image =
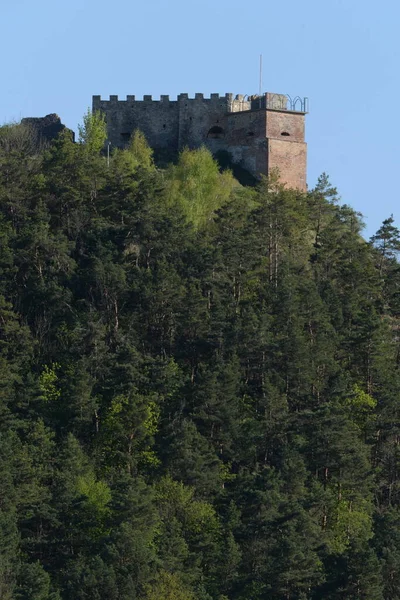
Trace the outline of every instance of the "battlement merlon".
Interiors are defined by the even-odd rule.
[[[202,101],[207,102],[224,102],[231,103],[234,97],[233,93],[227,93],[223,96],[217,93],[210,94],[210,97],[206,97],[203,93],[196,93],[194,98],[190,98],[188,93],[182,93],[177,96],[176,100],[171,100],[169,95],[161,95],[159,100],[153,99],[152,95],[144,95],[142,100],[136,99],[136,95],[127,95],[125,100],[119,99],[118,95],[110,95],[108,99],[104,99],[99,95],[93,95],[93,108],[99,107],[104,103],[129,102],[140,102],[138,103],[151,102],[155,103],[164,102],[181,102],[185,101],[194,102]]]
[[[206,97],[201,93],[196,93],[194,98],[190,98],[188,93],[182,93],[178,95],[176,100],[171,100],[169,95],[161,95],[159,100],[155,99],[150,95],[144,95],[142,100],[136,99],[136,95],[127,95],[125,100],[119,99],[118,95],[110,95],[108,99],[102,99],[100,95],[93,95],[93,110],[105,110],[109,107],[113,106],[140,105],[148,105],[155,106],[161,104],[165,105],[170,103],[174,105],[192,103],[201,103],[217,105],[221,108],[226,107],[227,112],[238,112],[252,110],[272,110],[296,112],[307,114],[308,110],[308,98],[293,97],[283,94],[277,94],[268,92],[261,95],[249,95],[226,93],[223,97],[216,93],[212,93],[210,97]]]

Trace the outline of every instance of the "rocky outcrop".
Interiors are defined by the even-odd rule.
[[[62,124],[60,117],[55,113],[44,116],[46,117],[31,117],[22,119],[21,124],[26,125],[35,130],[40,140],[50,142],[56,138],[62,131],[67,130],[71,132],[72,139],[74,140],[75,136],[74,132],[72,130],[68,130],[64,124]]]

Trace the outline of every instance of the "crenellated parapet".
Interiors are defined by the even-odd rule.
[[[190,101],[203,101],[207,102],[223,100],[229,102],[233,101],[234,96],[231,92],[221,96],[219,93],[213,93],[208,97],[202,93],[195,93],[194,97],[190,97],[188,93],[180,93],[176,99],[171,99],[169,95],[161,95],[159,99],[153,99],[152,95],[144,95],[142,99],[137,99],[135,95],[127,95],[125,99],[120,99],[118,95],[110,95],[108,99],[104,99],[99,95],[93,95],[93,103],[98,104],[104,102],[167,102]]]
[[[196,147],[202,144],[209,129],[214,122],[222,121],[225,115],[233,110],[234,95],[230,93],[223,95],[214,92],[208,96],[202,93],[196,93],[193,98],[187,93],[180,93],[176,98],[172,98],[168,95],[161,95],[158,99],[148,94],[139,99],[134,95],[128,95],[123,99],[114,94],[105,99],[98,95],[93,96],[93,110],[100,110],[105,114],[108,130],[108,135],[110,143],[115,146],[124,146],[129,140],[131,134],[134,129],[139,129],[144,132],[150,144],[156,148],[172,148],[177,151],[184,146]]]
[[[181,93],[174,100],[168,95],[161,95],[158,100],[151,95],[144,95],[141,100],[134,95],[127,95],[125,99],[120,99],[118,95],[110,95],[108,99],[104,99],[99,95],[93,95],[93,108],[99,108],[118,103],[121,107],[125,104],[160,104],[186,102],[194,103],[199,102],[203,102],[207,104],[218,103],[227,107],[228,112],[238,112],[244,110],[270,109],[271,110],[289,110],[295,112],[308,112],[308,99],[297,96],[292,98],[291,96],[284,94],[280,94],[266,93],[262,95],[248,95],[227,93],[223,96],[218,93],[211,93],[209,97],[201,93],[195,93],[194,97],[190,97],[188,93]]]

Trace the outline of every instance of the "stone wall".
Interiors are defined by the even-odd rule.
[[[195,99],[190,99],[185,95],[181,94],[178,101],[179,107],[179,149],[186,147],[193,148],[197,148],[211,140],[215,141],[223,138],[218,137],[211,137],[213,134],[208,134],[213,127],[224,129],[224,123],[225,117],[229,110],[232,100],[232,95],[228,94],[224,97],[220,97],[219,94],[212,94],[210,98],[204,98],[202,94],[196,94]],[[223,134],[214,134],[214,135],[218,136]]]
[[[304,141],[304,129],[305,113],[286,110],[287,97],[279,94],[266,94],[261,97],[254,97],[212,94],[209,99],[197,93],[193,99],[186,94],[180,94],[175,101],[166,96],[161,96],[160,100],[153,100],[151,96],[144,96],[142,100],[136,100],[135,96],[127,96],[126,100],[119,100],[117,96],[110,96],[109,100],[102,100],[100,96],[93,96],[93,110],[101,110],[106,116],[108,138],[112,146],[123,147],[127,145],[133,131],[138,128],[144,133],[150,146],[156,150],[163,149],[178,152],[185,147],[196,148],[205,145],[215,154],[221,150],[229,151],[233,161],[249,171],[253,176],[268,175],[272,168],[279,168],[282,181],[291,187],[306,190],[306,145]]]
[[[93,110],[99,110],[105,113],[108,132],[108,139],[114,147],[123,147],[129,143],[130,136],[135,129],[140,129],[145,135],[151,147],[156,148],[167,148],[178,149],[179,106],[177,101],[170,101],[168,96],[164,96],[160,101],[153,101],[151,96],[145,96],[142,101],[136,101],[134,96],[128,96],[125,101],[118,100],[118,96],[111,96],[107,102],[96,95],[93,99]]]
[[[185,147],[195,148],[204,145],[209,129],[214,125],[221,123],[229,109],[232,102],[232,94],[227,94],[224,98],[217,94],[212,94],[210,98],[204,98],[202,94],[196,94],[195,98],[189,98],[187,94],[180,94],[177,100],[170,100],[169,96],[161,96],[161,100],[153,100],[151,96],[144,96],[143,100],[136,100],[134,96],[127,96],[127,100],[119,100],[117,96],[110,96],[110,100],[103,100],[98,96],[93,96],[93,110],[99,110],[105,113],[108,131],[108,138],[112,146],[122,147],[128,143],[131,132],[138,128],[144,133],[151,147],[156,148],[169,148],[173,150],[179,150]]]
[[[304,142],[305,136],[305,119],[303,113],[299,113],[286,111],[270,110],[266,111],[267,117],[266,137],[271,138],[283,139],[289,142],[295,141],[298,142]]]
[[[40,140],[49,142],[57,138],[61,132],[67,129],[65,125],[61,121],[60,117],[56,114],[49,114],[44,117],[29,117],[21,119],[21,124],[30,126],[36,133],[38,137],[38,141],[40,142]],[[68,130],[73,140],[75,139],[75,135],[72,130]]]
[[[266,110],[266,136],[268,140],[268,154],[267,159],[268,165],[267,169],[270,174],[272,169],[278,169],[280,173],[280,178],[282,182],[291,187],[306,191],[307,147],[304,141],[305,137],[305,115],[301,113],[286,111]]]
[[[251,110],[238,113],[232,113],[226,117],[227,130],[226,143],[226,149],[232,155],[233,161],[239,164],[253,174],[262,174],[267,175],[267,166],[266,153],[267,149],[266,138],[266,111],[260,110]]]
[[[281,182],[285,184],[289,187],[306,191],[306,169],[307,163],[306,144],[301,142],[288,142],[281,139],[268,139],[268,153],[267,157],[268,165],[268,173],[275,169],[279,169],[280,178]]]

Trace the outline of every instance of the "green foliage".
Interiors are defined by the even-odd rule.
[[[83,117],[83,124],[78,126],[79,134],[79,142],[84,145],[86,152],[90,155],[96,155],[103,149],[107,136],[107,132],[105,119],[105,115],[98,111],[92,112],[89,108]]]
[[[181,206],[188,220],[197,228],[203,226],[212,219],[214,213],[228,202],[236,186],[235,181],[228,171],[220,174],[218,167],[211,154],[205,147],[195,151],[183,150],[179,158],[178,165],[170,167],[167,173],[167,190],[168,200],[172,207],[176,202]]]
[[[60,600],[60,596],[56,593],[51,592],[51,584],[49,574],[45,571],[40,563],[36,562],[37,563],[25,563],[21,568],[20,579],[20,583],[16,591],[16,599],[21,600]]]
[[[327,543],[330,551],[335,554],[344,554],[354,538],[362,540],[366,542],[373,536],[372,529],[372,522],[371,517],[368,513],[369,506],[365,502],[361,502],[361,506],[355,506],[352,500],[346,499],[346,490],[342,490],[340,497],[333,509],[329,517],[332,522],[331,527],[331,531]]]
[[[85,497],[85,501],[88,505],[89,509],[95,513],[101,520],[108,512],[108,505],[111,500],[111,494],[109,486],[105,482],[96,480],[93,474],[88,474],[90,475],[77,477],[77,493]]]
[[[195,600],[195,596],[180,582],[178,577],[174,574],[163,571],[162,570],[153,584],[146,586],[146,591],[143,600]]]
[[[104,158],[105,127],[101,114],[86,114],[77,145],[65,133],[45,149],[20,125],[0,127],[0,597],[5,600],[165,600],[280,600],[399,599],[400,578],[400,455],[398,339],[400,303],[399,233],[391,216],[368,244],[363,240],[361,215],[342,204],[325,174],[307,195],[282,187],[276,177],[261,180],[255,188],[243,188],[228,171],[221,173],[208,150],[184,151],[175,165],[157,169],[144,136],[136,131],[128,147]]]
[[[61,393],[56,384],[58,379],[56,371],[60,366],[60,365],[56,363],[51,366],[45,365],[43,370],[39,378],[39,386],[42,393],[43,400],[46,402],[52,402],[57,401]]]
[[[151,169],[153,166],[153,152],[148,144],[146,139],[143,133],[139,130],[135,130],[131,138],[127,152],[129,156],[131,156],[135,164],[140,167],[144,169]]]

